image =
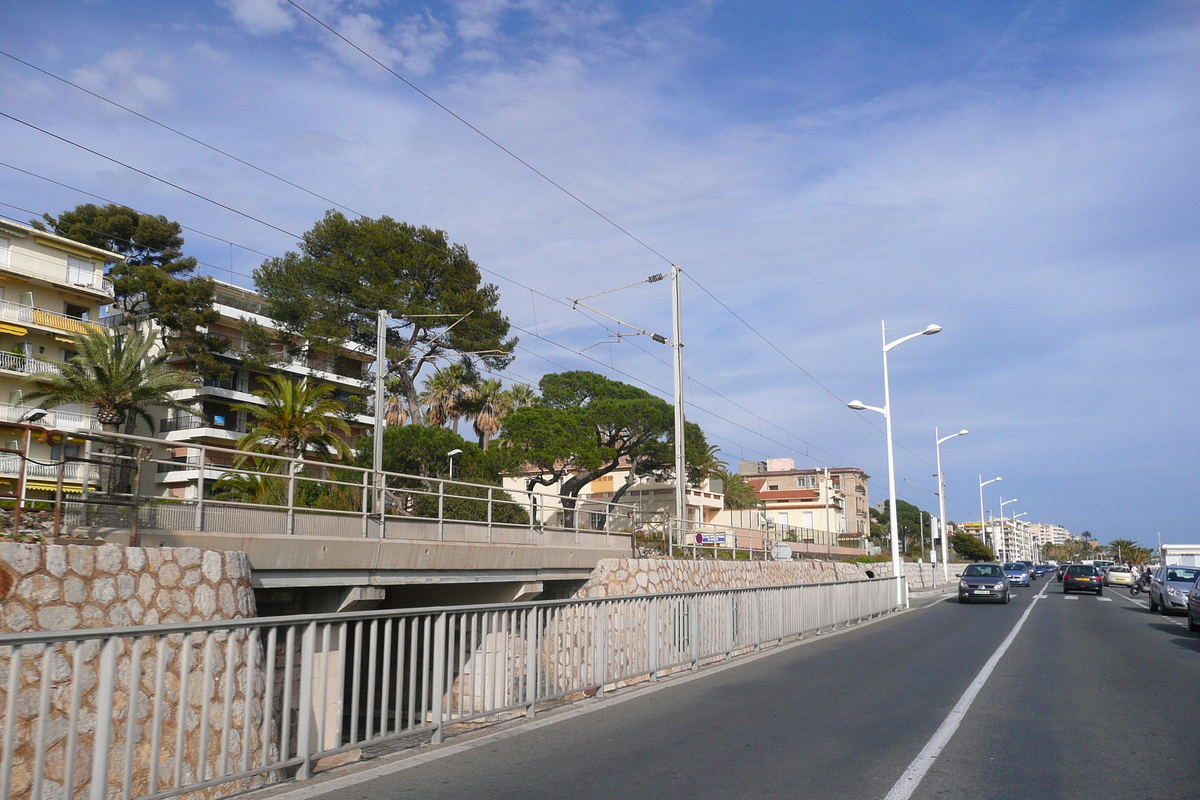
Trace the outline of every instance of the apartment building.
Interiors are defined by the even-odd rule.
[[[867,537],[870,531],[870,512],[868,488],[869,475],[859,468],[843,467],[820,469],[797,469],[792,458],[776,458],[763,461],[743,461],[739,463],[739,472],[753,487],[762,505],[759,512],[768,527],[779,529],[793,528],[825,531],[850,537]]]
[[[20,424],[32,415],[36,404],[26,403],[25,396],[36,388],[38,377],[59,372],[59,364],[74,355],[71,335],[99,325],[101,308],[112,300],[112,288],[105,278],[105,265],[121,259],[113,253],[8,220],[0,220],[0,443],[9,450],[20,450],[24,434]],[[83,453],[81,442],[70,435],[74,431],[98,429],[93,409],[64,405],[39,417],[36,424],[56,429],[65,436],[59,444],[31,441],[24,496],[33,499],[52,496],[57,486],[58,460]],[[20,466],[19,455],[0,453],[0,493],[14,495]],[[86,473],[83,465],[74,463],[63,466],[63,486],[66,493],[79,493]]]
[[[1068,529],[1060,525],[1037,523],[1029,523],[1029,530],[1034,542],[1040,547],[1048,545],[1064,545],[1071,535]]]
[[[196,388],[182,393],[181,398],[197,400],[196,413],[168,409],[156,422],[156,435],[165,441],[172,464],[160,464],[155,478],[159,494],[169,497],[196,498],[200,483],[200,445],[205,445],[205,466],[231,466],[234,458],[226,453],[247,430],[247,412],[233,409],[236,404],[266,404],[252,393],[262,388],[265,375],[280,374],[295,380],[303,378],[333,386],[333,396],[347,405],[351,433],[347,443],[373,429],[373,417],[366,413],[373,390],[369,368],[375,355],[349,343],[330,352],[289,359],[281,343],[272,344],[268,353],[273,358],[270,366],[247,362],[247,348],[242,335],[242,322],[253,321],[268,331],[278,331],[277,323],[271,318],[263,298],[254,291],[218,280],[214,307],[221,317],[208,331],[228,343],[220,357],[232,370],[230,377],[222,380],[205,379],[198,382]],[[205,495],[222,470],[213,469],[204,471]],[[181,356],[170,361],[180,369],[191,368]]]

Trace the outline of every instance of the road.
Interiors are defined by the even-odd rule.
[[[902,614],[664,687],[626,702],[600,702],[585,713],[500,739],[486,739],[457,752],[338,789],[313,784],[292,793],[323,800],[505,798],[669,799],[720,798],[955,798],[1194,798],[1200,795],[1200,636],[1187,632],[1184,619],[1155,615],[1120,592],[1107,589],[1103,597],[1064,595],[1052,577],[1018,590],[1010,605],[960,605],[944,598]],[[945,747],[931,759],[929,742],[940,733]],[[973,701],[965,709],[963,697],[974,684]],[[980,687],[979,680],[990,659],[995,663]]]

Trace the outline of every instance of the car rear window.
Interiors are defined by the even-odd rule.
[[[1089,565],[1073,565],[1068,568],[1066,574],[1073,576],[1094,576],[1096,572],[1095,568]]]
[[[1003,577],[999,567],[992,565],[970,565],[964,570],[963,577]]]
[[[1019,571],[1027,569],[1024,564],[1016,563],[1007,563],[1003,566],[1005,570],[1014,570]]]
[[[1108,572],[1123,573],[1129,573],[1130,571],[1129,569],[1122,567],[1111,567]]]

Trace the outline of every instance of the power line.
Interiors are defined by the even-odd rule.
[[[327,197],[228,152],[159,121],[42,68],[0,49],[0,54],[51,78],[122,110],[156,126],[186,139],[209,150],[217,153],[267,176],[360,217],[364,215]]]
[[[294,239],[301,239],[299,235],[254,216],[172,182],[97,151],[4,112],[0,110],[0,116],[103,159],[192,196],[284,234]]]

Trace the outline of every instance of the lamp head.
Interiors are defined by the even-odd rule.
[[[26,414],[21,418],[21,422],[30,423],[36,423],[43,419],[47,416],[47,411],[38,409],[30,412]]]
[[[942,331],[942,327],[935,324],[930,324],[922,333],[925,335],[931,335],[936,334]]]
[[[457,455],[462,454],[463,450],[457,448],[452,450],[447,453],[448,456],[453,456]]]
[[[965,429],[959,431],[956,435],[959,436],[968,435],[969,431]]]
[[[858,411],[867,410],[866,405],[862,401],[858,400],[853,400],[847,404],[848,408]]]

